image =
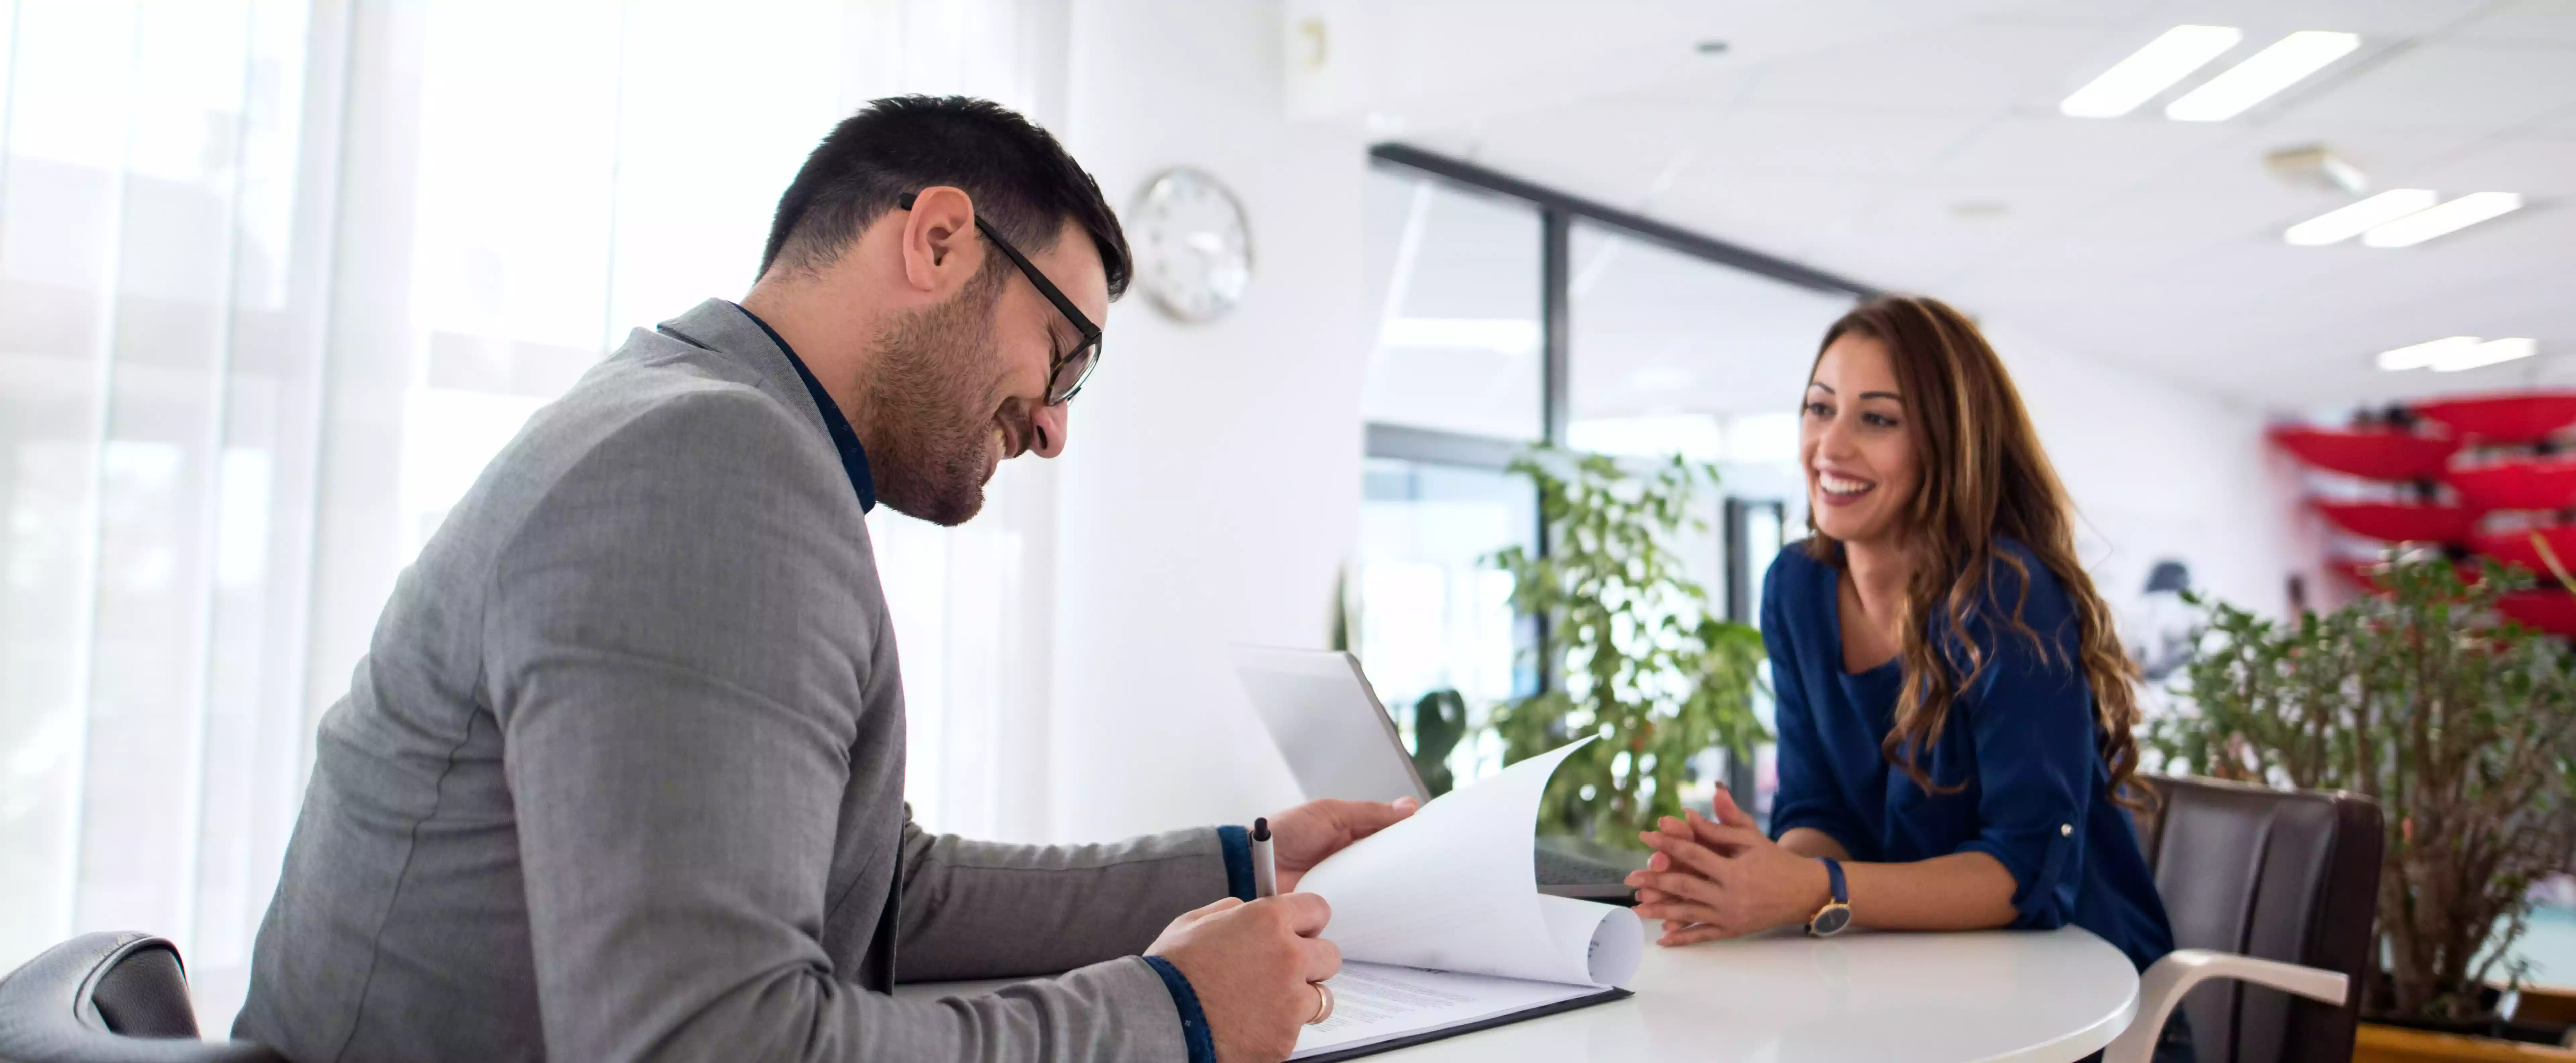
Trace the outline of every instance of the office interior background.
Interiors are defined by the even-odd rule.
[[[912,734],[910,801],[934,829],[1013,840],[1086,840],[1257,815],[1298,796],[1223,663],[1225,642],[1322,646],[1346,607],[1350,641],[1390,705],[1448,686],[1485,706],[1530,682],[1505,578],[1481,559],[1537,534],[1533,491],[1502,466],[1528,444],[1717,462],[1724,480],[1687,555],[1725,608],[1747,621],[1764,565],[1805,523],[1793,408],[1824,326],[1872,291],[1931,293],[1974,313],[2002,353],[2082,514],[2080,552],[2144,656],[2176,623],[2157,566],[2181,563],[2194,589],[2275,616],[2358,592],[2330,570],[2350,550],[2303,502],[2308,477],[2265,433],[2393,401],[2576,381],[2576,5],[2558,0],[1982,0],[1532,3],[1137,0],[0,0],[0,673],[0,970],[79,930],[146,927],[179,942],[207,1029],[228,1026],[303,786],[316,718],[343,692],[391,583],[490,455],[629,331],[749,286],[775,198],[819,135],[869,98],[913,91],[1000,99],[1056,131],[1122,207],[1158,172],[1187,165],[1226,185],[1247,217],[1254,266],[1239,308],[1212,323],[1178,322],[1134,295],[1113,311],[1103,367],[1075,409],[1068,455],[1006,464],[979,520],[941,531],[880,509],[870,521],[903,649]],[[2167,116],[2188,82],[2112,118],[2069,113],[2073,93],[2181,25],[2236,27],[2227,63],[2301,30],[2350,34],[2348,50],[2234,115]],[[2389,189],[2514,193],[2522,209],[2410,246],[2292,242],[2285,229]],[[2380,369],[2380,352],[2460,335],[2525,340],[2514,360],[2450,371]],[[2576,983],[2576,916],[2544,906],[2522,946],[2540,982]],[[1711,767],[1760,789],[1762,758]],[[1462,771],[1496,766],[1490,742],[1460,752]]]

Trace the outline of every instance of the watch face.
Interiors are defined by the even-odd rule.
[[[1154,302],[1175,318],[1191,322],[1206,322],[1222,316],[1240,303],[1248,287],[1251,269],[1248,223],[1242,207],[1225,187],[1205,172],[1184,168],[1165,172],[1147,183],[1132,205],[1126,222],[1137,258],[1137,278]]]
[[[1847,906],[1835,905],[1827,908],[1816,916],[1812,924],[1812,931],[1819,936],[1831,935],[1840,932],[1848,926],[1851,916]]]

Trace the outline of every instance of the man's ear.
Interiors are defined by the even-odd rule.
[[[975,234],[974,207],[970,197],[961,189],[951,186],[935,186],[918,191],[901,229],[901,254],[905,278],[916,290],[943,294],[959,287],[981,267],[982,248]]]

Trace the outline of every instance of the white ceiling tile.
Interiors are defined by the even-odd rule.
[[[2236,25],[2247,30],[2248,44],[2258,48],[2285,33],[2305,29],[2353,32],[2370,37],[2421,37],[2471,18],[2494,5],[2494,0],[2170,0],[2151,14],[2168,25],[2190,23]]]
[[[2095,27],[2012,22],[1964,23],[1846,45],[1766,64],[1746,96],[1750,103],[1857,106],[1895,110],[1998,109],[2029,99],[2035,85],[2052,84],[2063,76],[2067,56],[2091,51],[2103,33]]]
[[[2345,78],[2290,109],[2284,118],[2358,128],[2385,129],[2431,129],[2472,133],[2507,130],[2576,104],[2576,75],[2570,75],[2576,54],[2564,49],[2511,47],[2433,42],[2404,51]]]
[[[2523,136],[2473,151],[2431,171],[2425,183],[2446,192],[2488,190],[2518,192],[2527,198],[2576,196],[2576,137],[2548,136]]]
[[[1706,140],[1716,117],[1711,107],[1678,104],[1640,105],[1621,107],[1572,106],[1491,119],[1480,130],[1479,160],[1520,176],[1563,187],[1625,209],[1646,207],[1659,177],[1686,160],[1684,155]]]
[[[1745,105],[1729,108],[1697,151],[1689,176],[1696,179],[1791,176],[1844,176],[1860,171],[1884,175],[1909,173],[1927,167],[1991,121],[1987,115],[1969,112],[1898,112],[1869,108],[1833,107],[1790,107]]]
[[[2576,44],[2576,0],[2522,0],[2516,3],[2492,4],[2488,12],[2470,21],[2449,36],[2451,40],[2467,43],[2487,43],[2524,46],[2542,44],[2567,46]]]
[[[2223,125],[2146,120],[2094,121],[2053,115],[2045,117],[2009,117],[1993,123],[1936,162],[1930,172],[1943,177],[2072,185],[2095,189],[2122,189],[2164,175],[2196,159],[2239,142],[2243,131]]]

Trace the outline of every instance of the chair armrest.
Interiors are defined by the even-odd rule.
[[[2141,976],[2137,1013],[2131,1025],[2104,1051],[2103,1063],[2150,1063],[2163,1026],[2184,995],[2199,983],[2212,978],[2234,979],[2301,995],[2324,1003],[2342,1005],[2349,991],[2349,978],[2340,972],[2202,949],[2176,950],[2156,962]]]

